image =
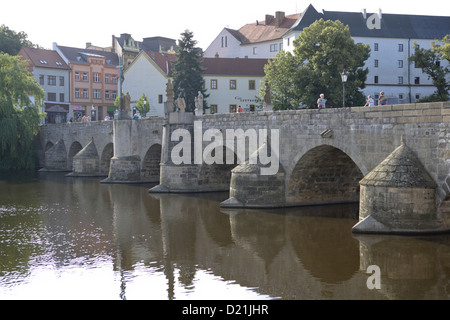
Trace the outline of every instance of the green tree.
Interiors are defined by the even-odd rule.
[[[296,87],[295,78],[294,76],[300,65],[295,58],[290,52],[280,51],[277,55],[275,59],[270,60],[264,67],[266,79],[269,83],[271,90],[271,99],[274,109],[278,110],[293,109],[297,107],[300,100],[298,88]],[[263,84],[258,92],[262,101],[265,93],[265,87]],[[285,76],[290,75],[292,76]]]
[[[310,107],[317,107],[316,102],[320,94],[324,93],[327,100],[327,107],[338,107],[342,106],[343,91],[340,73],[345,69],[348,73],[348,79],[346,85],[345,95],[346,106],[353,105],[364,105],[366,99],[360,89],[364,89],[368,70],[364,65],[370,54],[370,49],[368,45],[360,44],[355,44],[350,34],[349,27],[344,25],[339,21],[332,21],[320,19],[306,28],[294,42],[294,48],[293,55],[279,54],[276,59],[281,59],[286,61],[269,63],[266,71],[274,71],[266,73],[265,80],[271,85],[273,96],[287,96],[279,88],[276,80],[283,77],[288,78],[290,93],[288,102],[283,102],[282,106],[274,106],[275,109],[286,108],[295,108],[301,104]],[[272,68],[278,65],[289,66],[284,68]]]
[[[181,34],[181,38],[178,42],[178,50],[176,53],[176,60],[172,63],[173,69],[172,78],[173,78],[175,98],[176,100],[180,95],[185,98],[186,106],[186,111],[193,112],[195,108],[195,98],[200,90],[204,97],[204,109],[206,106],[206,98],[210,95],[207,95],[203,85],[203,78],[201,72],[203,71],[202,62],[203,54],[201,49],[196,46],[197,42],[193,38],[193,32],[186,30]]]
[[[43,115],[39,113],[39,106],[43,103],[44,91],[38,84],[28,70],[27,63],[16,57],[6,54],[0,53],[0,169],[31,169],[35,168],[35,156],[33,144],[33,138],[38,132],[38,127]]]
[[[420,48],[417,43],[414,43],[414,52],[409,59],[410,62],[414,62],[416,67],[421,68],[423,73],[429,75],[432,80],[433,84],[436,88],[436,91],[431,95],[420,100],[421,102],[430,101],[448,101],[448,91],[450,86],[446,79],[446,77],[450,71],[449,66],[445,67],[441,65],[442,59],[449,59],[449,34],[443,40],[444,44],[442,47],[433,41],[430,49]]]
[[[27,34],[22,31],[18,33],[10,29],[4,24],[0,26],[0,52],[6,53],[11,55],[15,55],[19,52],[22,47],[35,47],[27,38]]]
[[[139,99],[136,104],[136,108],[140,113],[144,118],[149,111],[150,109],[150,103],[148,99],[144,93],[143,93],[141,97]]]

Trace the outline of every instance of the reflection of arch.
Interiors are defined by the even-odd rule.
[[[224,146],[223,145],[222,152],[222,164],[215,162],[211,164],[202,163],[201,168],[199,174],[199,184],[206,185],[210,185],[215,190],[213,191],[220,190],[228,191],[230,186],[231,176],[231,170],[237,166],[237,155],[232,151]],[[206,155],[206,159],[212,159],[216,156],[215,153],[217,149],[213,148],[210,153]]]
[[[322,206],[317,206],[303,207],[297,210],[300,214],[290,216],[288,226],[289,237],[293,248],[297,256],[305,268],[310,272],[312,276],[326,283],[337,283],[349,280],[359,269],[359,244],[357,240],[353,238],[350,231],[351,227],[355,220],[351,219],[345,219],[327,218],[333,216],[344,216],[347,214],[357,212],[357,204],[343,204],[345,205]]]
[[[142,163],[141,176],[141,180],[146,181],[155,181],[155,182],[159,181],[160,177],[161,148],[162,150],[161,144],[153,144],[148,150],[146,154]]]
[[[113,157],[113,143],[110,143],[106,145],[101,155],[100,162],[100,173],[103,174],[108,175],[109,171],[111,158]]]
[[[78,152],[82,150],[82,147],[80,143],[76,141],[71,144],[68,155],[67,164],[68,169],[72,170],[73,166],[73,158]]]
[[[53,147],[54,144],[50,141],[49,140],[45,146],[44,152],[48,151],[49,149]]]
[[[359,201],[359,182],[363,177],[362,172],[351,158],[341,150],[329,145],[321,145],[310,150],[303,155],[296,164],[287,183],[287,203],[312,204],[355,202]]]

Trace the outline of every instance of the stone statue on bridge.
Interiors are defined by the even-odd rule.
[[[203,115],[203,104],[204,102],[203,95],[200,90],[199,92],[198,90],[198,95],[195,99],[195,115],[200,116],[198,115]]]
[[[181,87],[178,91],[179,91],[179,94],[176,103],[179,112],[185,112],[186,107],[186,103],[184,97],[184,91]]]
[[[165,103],[164,104],[164,111],[166,114],[175,111],[174,96],[174,88],[171,79],[169,79],[166,85],[166,95],[167,99]]]
[[[263,104],[263,110],[266,111],[271,111],[273,110],[272,105],[270,91],[270,86],[268,82],[265,82],[265,92]]]

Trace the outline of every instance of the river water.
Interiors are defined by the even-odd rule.
[[[222,210],[218,204],[229,197],[227,193],[153,195],[148,193],[149,185],[101,184],[99,178],[81,178],[65,177],[64,173],[28,173],[15,176],[3,174],[0,180],[0,299],[157,299],[161,300],[246,299],[446,299],[450,299],[450,235],[424,237],[384,236],[356,236],[350,232],[357,220],[358,204],[337,205],[270,210]],[[375,271],[368,266],[376,266],[379,272]]]

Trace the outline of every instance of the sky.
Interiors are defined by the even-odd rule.
[[[50,0],[2,0],[0,7],[0,25],[4,24],[16,32],[24,31],[31,42],[47,49],[51,49],[54,42],[64,46],[85,48],[87,42],[103,47],[111,46],[113,35],[118,37],[122,33],[129,33],[137,42],[147,37],[160,36],[178,40],[185,29],[192,31],[198,46],[205,50],[225,26],[236,30],[248,23],[264,20],[266,14],[275,15],[275,11],[283,11],[287,14],[301,13],[311,4],[319,11],[338,11],[359,12],[365,8],[368,13],[376,12],[380,9],[385,13],[450,16],[450,0],[407,1],[403,0],[311,0],[307,1],[289,0],[229,0],[223,1],[201,0],[168,0],[164,1],[140,0],[80,0],[72,1]]]

